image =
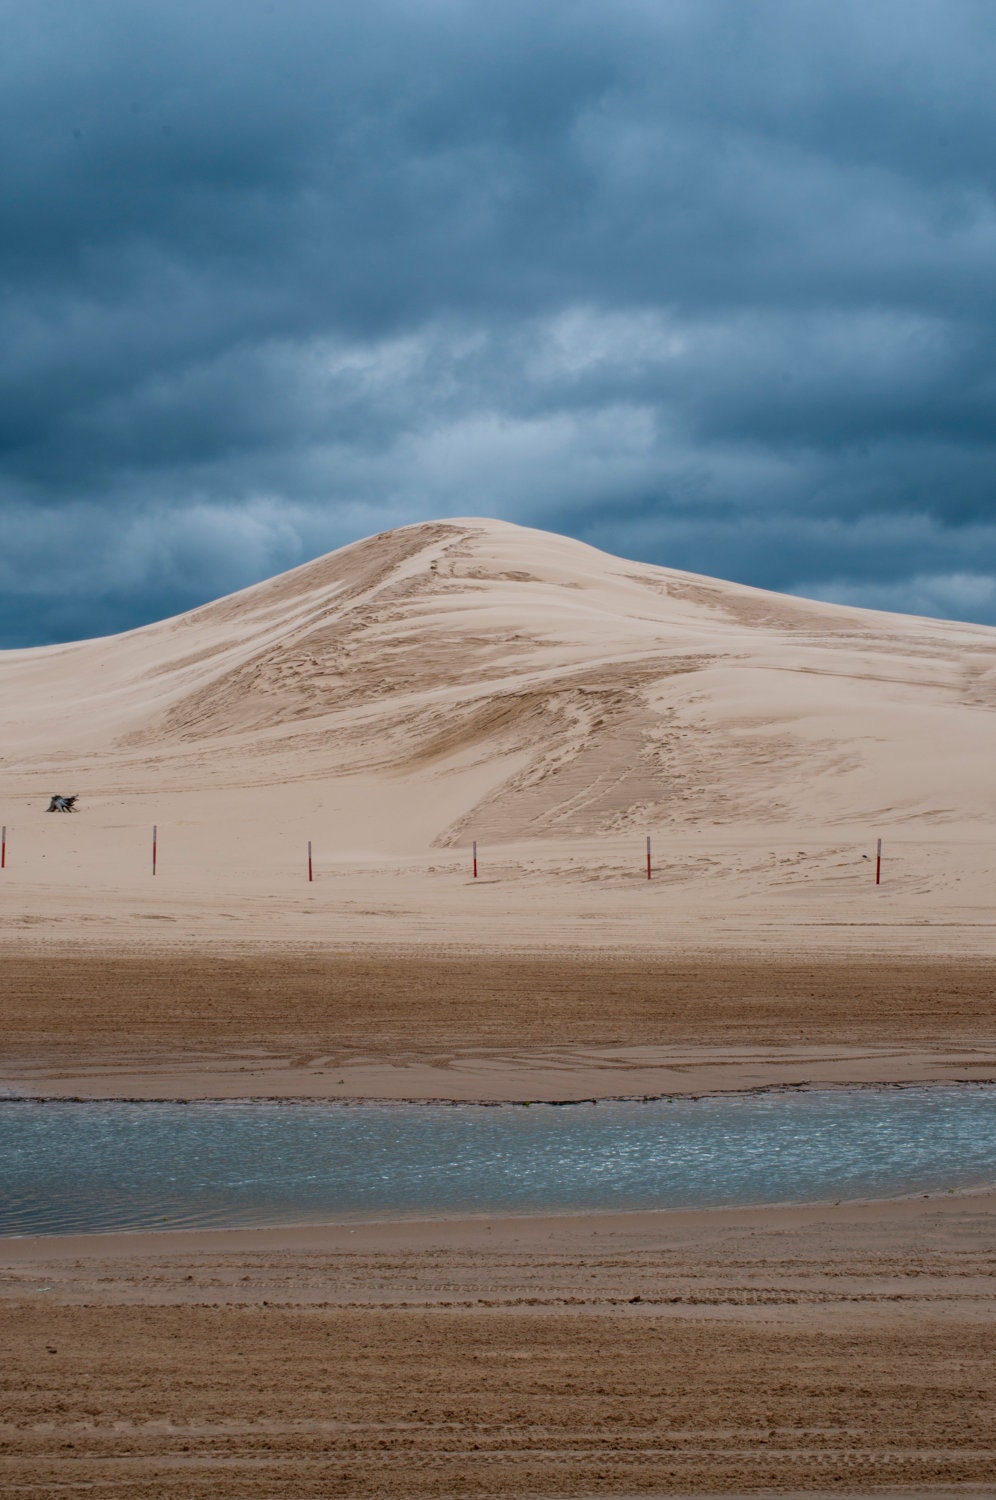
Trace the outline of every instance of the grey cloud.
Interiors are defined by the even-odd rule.
[[[996,619],[992,425],[996,206],[994,34],[988,6],[968,0],[817,0],[801,9],[773,0],[556,0],[550,6],[387,0],[349,11],[314,0],[177,0],[168,8],[55,0],[45,7],[4,7],[6,45],[0,65],[0,334],[0,514],[5,528],[0,636],[11,644],[125,627],[193,604],[372,530],[440,514],[492,513],[581,535],[609,549],[776,587]],[[74,540],[72,566],[50,548],[53,531]]]

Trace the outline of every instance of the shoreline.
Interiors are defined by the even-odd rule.
[[[208,1094],[188,1095],[77,1093],[0,1093],[0,1106],[27,1104],[93,1105],[98,1104],[205,1105],[356,1108],[365,1106],[499,1109],[539,1107],[570,1108],[594,1105],[657,1103],[675,1100],[694,1101],[781,1093],[897,1091],[996,1087],[996,1073],[970,1078],[933,1077],[902,1079],[776,1082],[692,1091],[679,1086],[659,1094],[633,1093],[553,1098],[532,1097],[527,1100],[517,1098],[404,1095]]]
[[[305,1066],[279,1056],[165,1056],[141,1065],[99,1056],[73,1068],[37,1060],[7,1063],[0,1084],[0,1104],[21,1102],[306,1103],[509,1106],[651,1101],[669,1098],[701,1098],[780,1091],[985,1085],[996,1083],[996,1036],[960,1037],[943,1047],[833,1046],[735,1046],[695,1045],[518,1049],[450,1048],[436,1061],[401,1056],[330,1062],[324,1056]]]
[[[658,1244],[662,1237],[679,1230],[693,1237],[727,1229],[774,1232],[844,1219],[866,1225],[955,1217],[971,1210],[989,1217],[996,1216],[996,1180],[988,1184],[924,1193],[905,1193],[886,1197],[667,1208],[566,1210],[562,1212],[451,1214],[329,1220],[279,1225],[125,1229],[0,1237],[0,1272],[18,1263],[67,1259],[169,1255],[184,1260],[206,1254],[267,1254],[287,1255],[375,1249],[425,1251],[445,1242],[449,1248],[495,1252],[505,1240],[548,1244],[558,1240],[575,1250],[585,1241],[621,1236],[631,1244]]]

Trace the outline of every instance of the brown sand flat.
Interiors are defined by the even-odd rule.
[[[270,1309],[19,1309],[4,1331],[5,1454],[0,1459],[0,1484],[41,1496],[82,1488],[90,1494],[150,1496],[619,1495],[754,1488],[990,1482],[996,1465],[991,1394],[994,1374],[990,1333],[927,1319],[903,1328],[809,1332],[584,1315],[564,1321],[529,1315]]]
[[[105,953],[50,951],[9,948],[4,955],[4,1081],[40,1093],[151,1097],[259,1096],[557,1099],[823,1082],[856,1083],[996,1078],[996,983],[987,961],[731,957],[707,955],[677,959],[590,955],[461,955],[293,949],[221,954],[171,950]]]
[[[991,1194],[924,1201],[787,1210],[359,1226],[352,1229],[97,1237],[5,1242],[0,1260],[0,1321],[5,1357],[0,1376],[0,1487],[49,1496],[79,1487],[94,1495],[585,1496],[815,1491],[881,1493],[897,1486],[923,1497],[943,1485],[991,1496],[996,1465],[996,1347],[992,1335],[996,1275]]]

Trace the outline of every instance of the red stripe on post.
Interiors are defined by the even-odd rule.
[[[5,824],[2,829],[2,838],[0,838],[0,869],[4,869],[6,865],[6,840],[7,830]]]

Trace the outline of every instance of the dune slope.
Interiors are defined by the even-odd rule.
[[[394,872],[414,860],[426,877],[452,874],[470,841],[512,852],[494,875],[551,860],[567,882],[636,877],[645,833],[680,856],[669,878],[713,903],[703,880],[739,879],[743,898],[795,872],[813,893],[848,879],[875,835],[979,848],[991,839],[996,811],[996,629],[824,605],[608,556],[575,541],[492,520],[427,522],[370,538],[198,610],[118,637],[0,654],[0,694],[5,705],[0,800],[11,838],[7,915],[14,923],[42,919],[46,899],[105,918],[100,892],[136,890],[150,824],[160,826],[163,854],[155,900],[179,900],[180,876],[192,910],[258,896],[300,873],[304,839],[313,838],[324,869]],[[44,816],[50,793],[79,793],[80,813],[72,819]],[[907,892],[924,894],[925,864],[909,857]],[[953,891],[958,875],[950,860],[931,888]]]

